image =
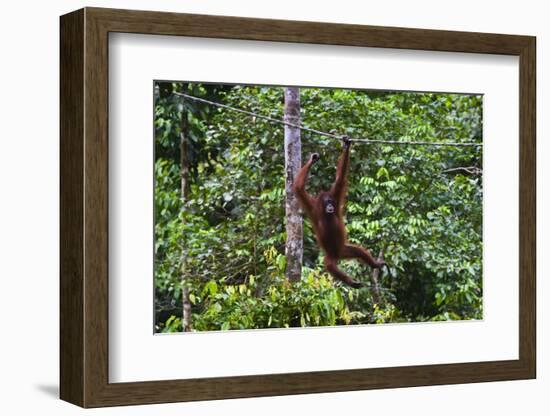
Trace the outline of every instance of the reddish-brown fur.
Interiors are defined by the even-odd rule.
[[[366,248],[347,243],[347,235],[343,219],[347,187],[347,178],[349,170],[350,141],[344,137],[344,149],[337,166],[336,179],[329,191],[322,191],[315,197],[311,196],[305,189],[309,170],[314,163],[319,159],[319,155],[315,153],[311,155],[310,159],[301,169],[294,182],[293,189],[299,199],[304,210],[311,222],[318,243],[325,253],[325,267],[332,276],[350,286],[357,288],[362,286],[361,282],[355,281],[338,268],[337,264],[340,259],[347,259],[356,258],[374,268],[380,268],[385,262],[374,258]]]

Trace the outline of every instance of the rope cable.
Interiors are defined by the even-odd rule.
[[[191,95],[179,92],[173,92],[174,95],[194,101],[199,102],[250,116],[265,120],[274,124],[279,124],[333,139],[342,140],[344,136],[322,131],[299,124],[292,123],[285,120],[278,119],[251,111],[245,110]],[[370,144],[408,145],[442,146],[461,147],[473,146],[474,147],[482,147],[483,143],[471,142],[441,142],[419,141],[382,140],[380,139],[354,138],[349,138],[349,141]]]

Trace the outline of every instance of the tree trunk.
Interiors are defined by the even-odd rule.
[[[381,298],[380,293],[379,278],[381,270],[380,268],[377,268],[372,270],[371,277],[371,285],[372,295],[374,303],[378,305],[380,308],[381,304]],[[383,260],[383,250],[380,250],[378,257],[378,259]]]
[[[187,113],[182,110],[181,117],[180,150],[181,190],[182,210],[186,211],[189,191],[189,169],[188,146],[186,137],[187,123]],[[182,324],[183,332],[191,332],[191,304],[189,294],[189,281],[190,277],[187,268],[187,255],[186,238],[183,234],[183,247],[181,257],[180,276],[182,295],[183,308],[182,315]]]
[[[303,229],[302,218],[299,211],[300,207],[296,196],[292,190],[294,179],[301,167],[301,133],[300,129],[284,125],[284,132],[285,163],[286,229],[287,234],[285,251],[286,259],[286,277],[291,281],[299,281],[301,276],[303,249]],[[284,88],[284,120],[290,123],[300,125],[300,95],[299,88],[293,87]]]

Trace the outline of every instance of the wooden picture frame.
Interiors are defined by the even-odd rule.
[[[83,407],[91,407],[327,392],[536,378],[535,274],[536,253],[535,82],[535,37],[523,36],[319,23],[92,8],[86,8],[62,16],[60,21],[61,107],[61,178],[60,279],[60,395],[62,399]],[[514,360],[297,373],[122,383],[109,383],[108,370],[108,36],[110,32],[305,43],[509,55],[518,56],[520,69],[519,92],[519,158],[520,162],[519,209],[519,360]]]

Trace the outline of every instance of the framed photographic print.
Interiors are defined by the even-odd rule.
[[[535,293],[535,37],[90,8],[61,16],[61,399],[85,407],[91,407],[523,379],[536,377]]]

